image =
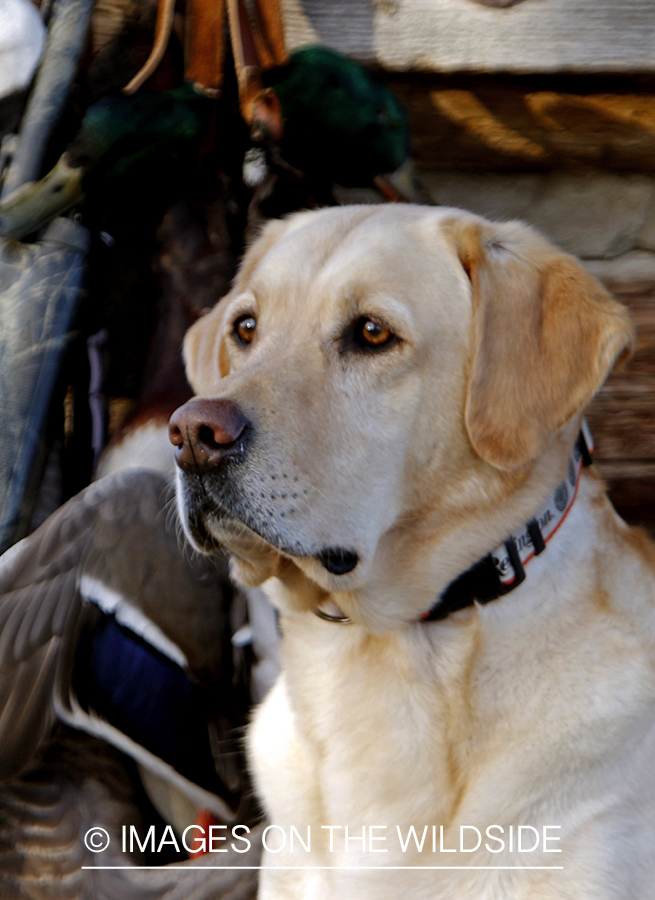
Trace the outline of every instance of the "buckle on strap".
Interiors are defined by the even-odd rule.
[[[546,549],[546,544],[544,540],[542,532],[537,519],[533,518],[528,522],[526,527],[534,548],[535,555],[538,555]]]
[[[515,538],[511,537],[504,542],[515,576],[511,582],[507,583],[502,582],[499,574],[499,594],[501,596],[510,592],[525,580],[525,570],[521,560]]]

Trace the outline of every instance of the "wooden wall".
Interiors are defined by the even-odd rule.
[[[320,42],[349,54],[363,62],[376,63],[390,71],[453,71],[534,73],[541,72],[655,72],[655,6],[651,0],[526,0],[504,7],[499,0],[488,0],[489,5],[475,0],[281,0],[287,41],[291,48],[307,43]]]
[[[625,519],[634,524],[643,524],[655,534],[655,292],[619,296],[629,307],[637,326],[637,340],[633,357],[621,370],[614,373],[591,404],[587,417],[596,445],[595,460],[599,470],[607,482],[614,505]]]

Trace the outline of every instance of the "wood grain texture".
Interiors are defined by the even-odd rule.
[[[655,6],[651,0],[528,0],[508,8],[496,8],[464,0],[292,0],[282,0],[288,50],[317,41],[369,63],[374,62],[394,71],[585,72],[655,71]]]
[[[411,125],[413,156],[421,167],[434,170],[456,170],[462,172],[512,172],[593,169],[622,172],[655,172],[655,79],[651,76],[612,78],[604,76],[566,76],[434,75],[386,73],[384,77],[405,108]]]
[[[642,524],[655,534],[655,293],[622,297],[629,307],[637,327],[636,347],[632,360],[622,369],[612,374],[589,408],[587,418],[596,444],[595,463],[607,483],[611,499],[621,516],[632,524]]]
[[[640,463],[622,462],[610,463],[599,461],[597,467],[607,486],[610,499],[620,516],[629,524],[643,526],[650,532],[651,537],[655,538],[655,463]]]

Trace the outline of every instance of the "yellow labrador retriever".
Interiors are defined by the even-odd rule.
[[[184,352],[196,396],[170,420],[179,469],[179,500],[187,530],[200,549],[228,548],[235,578],[247,585],[262,584],[281,617],[283,674],[256,714],[248,737],[251,769],[270,822],[260,897],[273,900],[653,900],[655,886],[655,555],[648,539],[619,520],[589,462],[590,441],[581,412],[633,340],[628,314],[573,260],[522,223],[492,223],[456,209],[395,206],[340,208],[301,214],[268,225],[245,258],[231,293],[188,333]]]

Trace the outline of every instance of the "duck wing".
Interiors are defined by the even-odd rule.
[[[12,779],[32,761],[52,729],[56,714],[73,725],[110,740],[111,736],[88,726],[100,718],[94,713],[95,697],[87,694],[81,706],[77,699],[93,676],[102,679],[95,661],[79,662],[92,642],[103,660],[120,638],[119,656],[110,677],[123,686],[132,717],[139,714],[138,704],[149,689],[147,678],[167,664],[192,683],[216,684],[231,676],[230,630],[227,609],[230,599],[224,564],[194,554],[180,543],[174,511],[168,505],[172,490],[164,477],[147,470],[127,470],[97,481],[66,503],[37,530],[0,557],[0,780]],[[133,683],[134,671],[120,668],[126,662],[125,647],[130,643],[145,661],[145,683]],[[120,740],[121,749],[131,752]]]
[[[262,825],[248,835],[252,846],[244,853],[213,853],[189,862],[150,869],[126,868],[143,864],[147,859],[123,852],[122,829],[134,826],[142,838],[147,830],[140,809],[140,793],[130,761],[105,742],[58,723],[42,760],[9,784],[0,784],[0,896],[17,900],[48,900],[64,896],[70,900],[197,900],[255,900],[257,869],[215,871],[210,866],[258,866],[260,859]],[[89,830],[102,827],[109,838],[109,847],[97,854],[86,849],[84,838]]]
[[[79,565],[92,542],[95,505],[102,492],[96,492],[91,496],[76,497],[51,516],[38,530],[9,549],[0,558],[0,780],[7,781],[22,771],[31,761],[51,731],[55,718],[51,699],[55,682],[66,657],[65,652],[78,628],[83,609],[82,600],[77,587]]]

